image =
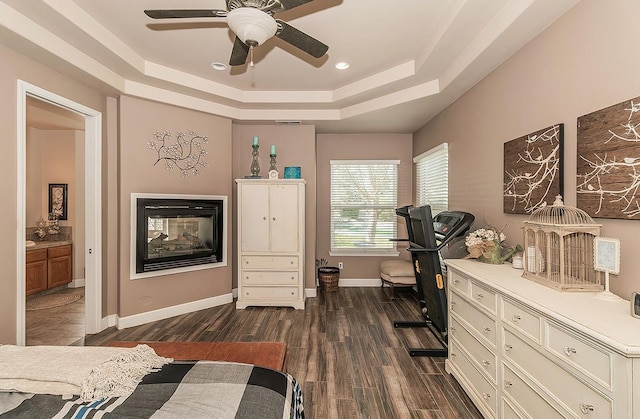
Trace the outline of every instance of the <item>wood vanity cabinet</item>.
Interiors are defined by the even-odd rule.
[[[72,279],[72,244],[58,246],[41,249],[30,250],[26,252],[26,296],[69,283]]]

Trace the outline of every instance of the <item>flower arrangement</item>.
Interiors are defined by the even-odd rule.
[[[518,245],[514,248],[505,248],[503,243],[506,239],[505,234],[492,227],[481,228],[469,233],[465,239],[465,244],[469,253],[468,258],[475,258],[484,263],[501,264],[508,259],[515,253],[522,251],[522,247]]]

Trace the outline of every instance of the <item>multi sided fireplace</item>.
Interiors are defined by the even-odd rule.
[[[178,195],[152,196],[135,193],[132,197],[132,212],[135,206],[135,240],[134,244],[135,258],[135,269],[132,273],[134,277],[142,277],[168,273],[166,269],[176,272],[226,265],[225,253],[226,197],[210,196],[192,196]]]

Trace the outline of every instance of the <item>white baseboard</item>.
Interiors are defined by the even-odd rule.
[[[305,297],[309,298],[313,298],[317,297],[317,288],[313,288],[311,289],[305,289]]]
[[[70,282],[67,286],[69,288],[78,288],[85,287],[85,279],[83,278],[81,279],[75,279]]]
[[[120,329],[137,326],[151,322],[161,320],[172,317],[218,306],[230,303],[234,300],[231,293],[220,296],[218,296],[196,301],[178,305],[160,309],[125,317],[117,317],[115,326]]]

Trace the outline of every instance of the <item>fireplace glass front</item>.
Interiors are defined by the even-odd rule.
[[[222,261],[223,215],[223,205],[222,200],[199,200],[139,198],[137,204],[136,272],[139,273],[213,263]]]

